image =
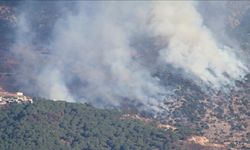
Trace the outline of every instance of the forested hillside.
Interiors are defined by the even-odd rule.
[[[0,108],[0,149],[4,150],[5,149],[11,150],[20,149],[26,150],[33,149],[40,150],[51,149],[61,149],[102,150],[106,149],[123,150],[134,150],[141,149],[145,150],[160,149],[174,149],[174,141],[185,138],[185,133],[181,131],[174,131],[159,129],[152,123],[147,124],[141,121],[125,119],[121,119],[122,113],[116,110],[108,110],[98,109],[86,104],[80,104],[42,100],[35,99],[33,104],[13,104]]]

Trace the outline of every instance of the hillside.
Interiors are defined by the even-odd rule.
[[[213,90],[202,82],[197,82],[196,78],[171,64],[160,65],[160,50],[168,47],[169,43],[164,40],[164,36],[151,37],[139,28],[134,30],[140,33],[128,38],[129,53],[123,51],[119,53],[119,57],[113,56],[117,51],[108,51],[114,47],[120,50],[121,42],[105,49],[107,45],[112,44],[113,39],[118,39],[114,33],[119,33],[115,30],[109,33],[109,29],[118,29],[111,26],[103,29],[98,25],[104,23],[97,21],[116,20],[114,19],[105,19],[113,16],[103,15],[99,8],[95,9],[91,4],[86,5],[86,15],[94,15],[84,22],[88,28],[80,30],[81,24],[74,26],[82,17],[77,18],[77,10],[73,3],[62,3],[62,8],[55,2],[20,3],[16,1],[11,2],[0,2],[0,87],[9,92],[0,92],[0,116],[0,149],[78,149],[92,150],[99,149],[127,150],[148,149],[158,150],[175,149],[186,150],[250,149],[250,74],[248,73],[243,80],[228,79],[236,85],[232,87],[225,86],[219,90]],[[214,29],[219,38],[224,36],[229,37],[221,41],[237,49],[237,55],[244,51],[244,57],[237,58],[243,61],[250,62],[250,30],[249,26],[250,10],[250,2],[227,1],[223,11],[211,8],[215,2],[208,5],[204,4],[204,21]],[[35,98],[33,103],[24,103],[18,100],[17,90],[34,97],[45,97],[49,99],[54,99],[50,94],[54,94],[65,100],[64,94],[70,92],[75,96],[76,104],[59,101],[52,101],[40,98]],[[154,89],[149,88],[151,81],[145,73],[149,70],[151,78],[159,80],[161,87],[165,88],[170,93],[151,95]],[[150,107],[144,107],[146,95],[150,95],[154,99],[161,101],[161,103],[145,103],[161,111],[157,112],[151,111]],[[216,19],[224,15],[223,28],[225,24],[225,35]],[[126,29],[134,20],[120,21],[119,27],[126,23]],[[120,72],[119,66],[123,66],[120,62],[132,61],[124,66],[127,70]],[[65,27],[65,34],[58,34],[58,30]],[[56,45],[54,45],[55,37],[62,37]],[[131,11],[129,16],[142,16]],[[211,75],[216,78],[216,76],[211,69],[207,68]],[[143,95],[140,99],[134,98],[138,93]],[[223,78],[231,75],[224,71]],[[71,29],[67,23],[73,20]],[[107,34],[107,37],[99,35],[99,33]],[[118,93],[118,97],[113,97],[113,93]],[[85,40],[87,47],[81,45]],[[8,100],[14,94],[15,99]],[[64,16],[71,12],[69,18]],[[142,72],[133,74],[143,68]],[[99,12],[101,17],[95,16]],[[148,22],[153,21],[150,16]],[[86,39],[81,36],[87,34]],[[210,61],[212,63],[221,58]],[[245,63],[248,68],[250,63]],[[230,64],[226,67],[230,70]],[[115,106],[109,104],[115,102]],[[105,58],[104,64],[100,65]],[[53,70],[60,70],[59,73]]]
[[[173,146],[173,142],[179,138],[185,138],[186,134],[185,132],[177,131],[179,132],[168,131],[158,128],[152,124],[146,124],[141,121],[126,119],[121,119],[122,113],[115,110],[108,110],[98,109],[86,104],[78,104],[62,102],[57,102],[35,99],[33,104],[13,104],[6,106],[0,108],[0,118],[1,122],[0,127],[0,149],[5,149],[12,150],[17,149],[21,150],[22,149],[26,150],[31,149],[81,149],[87,150],[104,149],[124,150],[129,149],[151,149],[167,149],[171,146]]]

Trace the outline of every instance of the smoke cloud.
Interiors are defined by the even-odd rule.
[[[160,55],[161,59],[166,62],[172,64],[176,67],[184,69],[187,73],[188,71],[206,83],[218,89],[226,85],[230,85],[233,83],[232,81],[244,78],[245,73],[249,70],[242,64],[242,62],[233,54],[233,50],[228,47],[224,45],[221,45],[215,41],[215,39],[210,31],[207,27],[203,25],[203,21],[200,14],[196,10],[193,2],[171,2],[165,3],[156,3],[153,9],[152,29],[154,34],[157,35],[164,36],[168,42],[168,47],[160,51]]]
[[[222,89],[226,86],[233,86],[235,80],[242,80],[248,72],[248,68],[244,64],[234,53],[236,50],[221,44],[214,38],[212,33],[203,23],[202,17],[196,9],[196,3],[190,2],[84,2],[62,2],[64,3],[52,2],[54,9],[58,14],[51,20],[45,20],[51,23],[45,27],[40,24],[34,24],[34,22],[39,22],[39,18],[30,12],[35,11],[34,3],[28,2],[23,6],[28,5],[30,9],[21,9],[21,14],[18,18],[17,25],[17,37],[15,43],[12,48],[12,52],[21,62],[17,78],[22,90],[37,95],[57,100],[79,101],[84,102],[90,102],[98,106],[119,106],[125,101],[131,101],[137,104],[141,104],[148,108],[158,110],[157,105],[168,97],[173,94],[173,87],[163,84],[163,79],[156,73],[167,71],[171,72],[167,66],[171,66],[181,70],[183,75],[182,77],[191,79],[198,84],[202,82],[212,89],[218,90]],[[51,4],[43,4],[45,7]]]

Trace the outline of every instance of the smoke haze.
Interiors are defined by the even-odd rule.
[[[22,5],[30,9],[22,9],[17,22],[16,41],[12,48],[12,52],[21,61],[19,73],[17,79],[24,91],[48,98],[72,101],[90,102],[98,106],[118,106],[125,101],[132,101],[152,109],[157,109],[156,106],[172,94],[173,87],[163,84],[163,79],[157,76],[157,72],[171,71],[167,66],[171,66],[180,70],[183,78],[191,79],[199,86],[205,85],[212,89],[217,90],[223,89],[227,86],[234,86],[234,80],[243,80],[248,71],[248,67],[238,56],[235,49],[222,44],[216,39],[210,29],[204,25],[202,16],[196,9],[196,3],[190,1],[186,2],[87,2],[66,2],[54,5],[53,2],[48,3],[41,7],[51,6],[58,14],[49,26],[45,33],[41,32],[39,26],[33,24],[34,20],[40,19],[32,13],[41,2],[32,3],[28,2]],[[40,52],[45,50],[45,54]]]
[[[164,3],[162,4],[156,3],[153,9],[152,29],[154,34],[166,37],[166,39],[168,42],[168,47],[160,51],[160,55],[163,60],[164,61],[174,65],[175,67],[179,67],[183,69],[187,72],[190,72],[194,75],[199,78],[206,83],[218,89],[226,85],[232,84],[232,81],[243,78],[248,69],[243,65],[241,61],[234,57],[233,51],[228,47],[224,45],[218,45],[209,29],[203,25],[203,21],[200,14],[196,10],[192,2],[174,2]]]

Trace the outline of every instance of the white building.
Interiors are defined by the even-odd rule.
[[[23,93],[21,92],[16,92],[16,95],[19,96],[23,96]]]

